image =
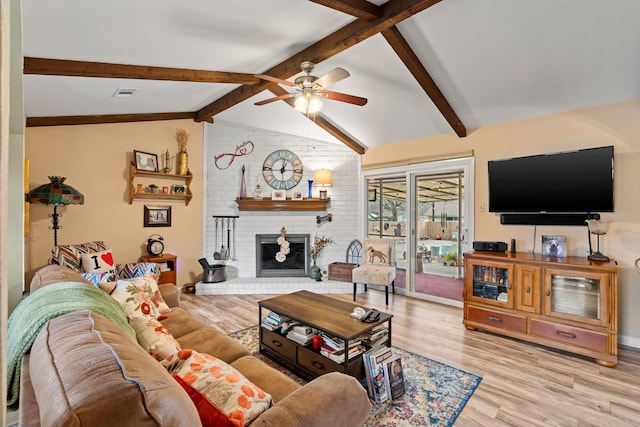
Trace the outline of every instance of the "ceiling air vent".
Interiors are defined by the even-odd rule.
[[[111,97],[130,97],[134,95],[134,93],[139,89],[133,88],[118,88]]]

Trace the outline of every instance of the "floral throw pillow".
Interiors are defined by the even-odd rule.
[[[237,427],[246,426],[271,406],[272,402],[271,396],[252,383],[234,368],[221,360],[207,354],[185,349],[161,361],[161,362],[174,377],[192,399],[200,415],[201,420],[204,427],[220,426],[229,427]]]
[[[180,345],[170,332],[157,320],[144,317],[133,317],[129,322],[136,332],[136,337],[139,344],[157,360],[162,360],[177,353],[182,349]]]
[[[167,305],[162,298],[156,284],[155,280],[149,276],[145,276],[140,278],[118,280],[115,289],[111,294],[122,306],[129,319],[136,317],[144,317],[156,319],[160,316],[161,312],[158,307],[162,302],[168,311],[169,309]],[[155,284],[155,288],[151,285]]]

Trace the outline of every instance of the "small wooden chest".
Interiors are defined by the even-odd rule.
[[[358,265],[356,264],[341,262],[335,262],[330,264],[329,265],[328,272],[328,276],[329,280],[348,282],[352,282],[352,270]]]

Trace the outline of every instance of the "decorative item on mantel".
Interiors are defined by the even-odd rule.
[[[312,195],[313,180],[308,180],[308,199],[311,200],[313,198]]]
[[[261,184],[259,175],[258,174],[254,191],[254,197],[256,200],[260,200],[262,199],[262,195],[263,189]]]
[[[320,186],[319,196],[320,200],[325,200],[328,198],[327,194],[327,186],[332,186],[332,175],[330,170],[326,169],[317,169],[314,174],[314,178],[315,184]]]
[[[333,240],[324,236],[319,237],[316,233],[314,239],[314,243],[309,249],[310,256],[312,257],[313,263],[310,270],[310,277],[317,281],[321,280],[322,276],[320,268],[316,265],[317,259],[328,245],[333,243]]]
[[[240,193],[239,198],[242,199],[247,199],[247,193],[245,177],[245,165],[243,164],[241,171],[241,180]]]
[[[172,169],[171,161],[172,157],[171,157],[168,149],[167,149],[164,154],[163,161],[164,165],[163,170],[165,174],[168,174]]]
[[[187,175],[189,170],[188,167],[188,155],[186,149],[187,144],[189,135],[184,129],[180,128],[176,130],[175,135],[180,150],[177,155],[178,159],[177,174],[182,175]]]

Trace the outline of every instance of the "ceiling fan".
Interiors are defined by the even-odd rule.
[[[326,90],[327,87],[351,75],[345,70],[338,67],[320,77],[313,76],[311,73],[314,67],[313,63],[309,61],[303,61],[300,67],[306,74],[296,78],[293,83],[289,81],[267,75],[261,74],[255,76],[261,79],[270,81],[297,89],[297,93],[288,93],[261,101],[255,103],[255,105],[263,105],[280,100],[295,98],[295,108],[300,111],[306,114],[312,114],[318,112],[322,105],[320,98],[326,98],[332,100],[349,103],[354,105],[363,106],[369,101],[365,98],[333,91]]]

